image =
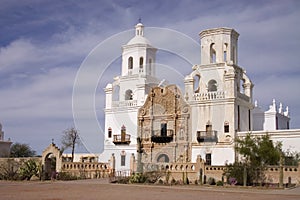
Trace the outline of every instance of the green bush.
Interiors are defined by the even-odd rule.
[[[130,177],[129,182],[130,183],[145,183],[147,179],[147,178],[144,174],[140,173],[135,173],[137,174],[134,174]]]
[[[35,160],[31,159],[27,161],[23,163],[24,164],[20,167],[19,172],[20,178],[23,180],[30,180],[32,176],[39,176],[39,166],[37,162]]]
[[[223,186],[223,182],[221,181],[217,181],[216,185],[219,186]]]
[[[215,185],[216,183],[215,179],[211,177],[208,179],[208,184],[211,185]]]

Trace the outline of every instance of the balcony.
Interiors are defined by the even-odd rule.
[[[173,139],[173,130],[167,130],[166,133],[162,133],[159,129],[159,131],[153,131],[153,134],[151,138],[151,141],[155,143],[170,143]]]
[[[112,103],[112,107],[115,108],[122,107],[120,108],[129,107],[133,107],[137,106],[137,100],[126,100],[124,101],[113,101]]]
[[[113,143],[116,145],[129,145],[131,141],[130,142],[130,137],[132,137],[128,134],[121,134],[117,135],[113,135]]]
[[[197,131],[197,140],[199,143],[208,142],[217,142],[217,131],[213,131],[214,130],[210,131]]]

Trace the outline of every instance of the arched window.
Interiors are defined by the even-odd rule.
[[[128,69],[133,69],[133,57],[129,57],[128,60]]]
[[[195,93],[199,93],[200,88],[199,85],[200,80],[200,76],[198,74],[196,75],[195,75],[193,79],[194,83],[194,91]]]
[[[223,61],[226,62],[227,62],[227,45],[228,47],[227,43],[225,43],[223,49],[224,47],[223,52]]]
[[[126,91],[125,94],[125,100],[132,100],[133,98],[133,94],[132,89],[131,91],[130,89]]]
[[[160,154],[157,159],[157,162],[161,162],[168,163],[169,162],[169,158],[168,155],[164,154]]]
[[[212,79],[212,81],[211,79],[208,83],[208,92],[212,92],[217,91],[217,82],[216,81]]]
[[[245,90],[244,92],[244,82],[246,82],[242,79],[240,79],[238,87],[238,91],[243,94],[244,94]]]
[[[143,68],[143,59],[144,61],[143,57],[140,57],[139,63],[139,67],[142,68]]]
[[[210,62],[212,63],[216,63],[216,54],[215,45],[213,42],[210,46]]]

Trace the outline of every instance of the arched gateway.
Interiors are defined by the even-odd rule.
[[[42,161],[43,171],[45,174],[45,178],[50,178],[52,173],[55,172],[59,172],[61,171],[62,163],[62,154],[59,148],[53,143],[51,143],[43,152],[42,157]]]

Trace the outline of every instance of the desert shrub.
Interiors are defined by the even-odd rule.
[[[129,183],[145,183],[147,179],[147,176],[143,175],[145,174],[139,173],[135,173],[137,174],[133,174],[129,179]]]
[[[19,180],[20,178],[18,171],[20,166],[19,162],[17,162],[13,159],[8,159],[5,161],[0,163],[0,180]]]
[[[208,182],[209,185],[215,185],[216,183],[215,179],[211,177],[210,177],[207,182]]]
[[[216,185],[219,186],[223,186],[223,181],[219,181],[221,180],[217,181]]]
[[[117,179],[117,183],[122,184],[128,184],[130,179],[130,177],[124,177],[126,178],[122,178],[118,180]]]
[[[144,175],[146,178],[145,182],[148,183],[155,183],[165,174],[161,172],[152,171],[154,172],[148,172],[144,173]]]
[[[19,171],[20,178],[23,180],[30,180],[32,176],[39,176],[39,165],[35,160],[31,159],[29,160],[24,162],[20,168]]]
[[[60,180],[68,181],[69,180],[77,180],[78,178],[78,177],[71,174],[72,173],[65,172],[62,172],[58,173],[57,179]]]

